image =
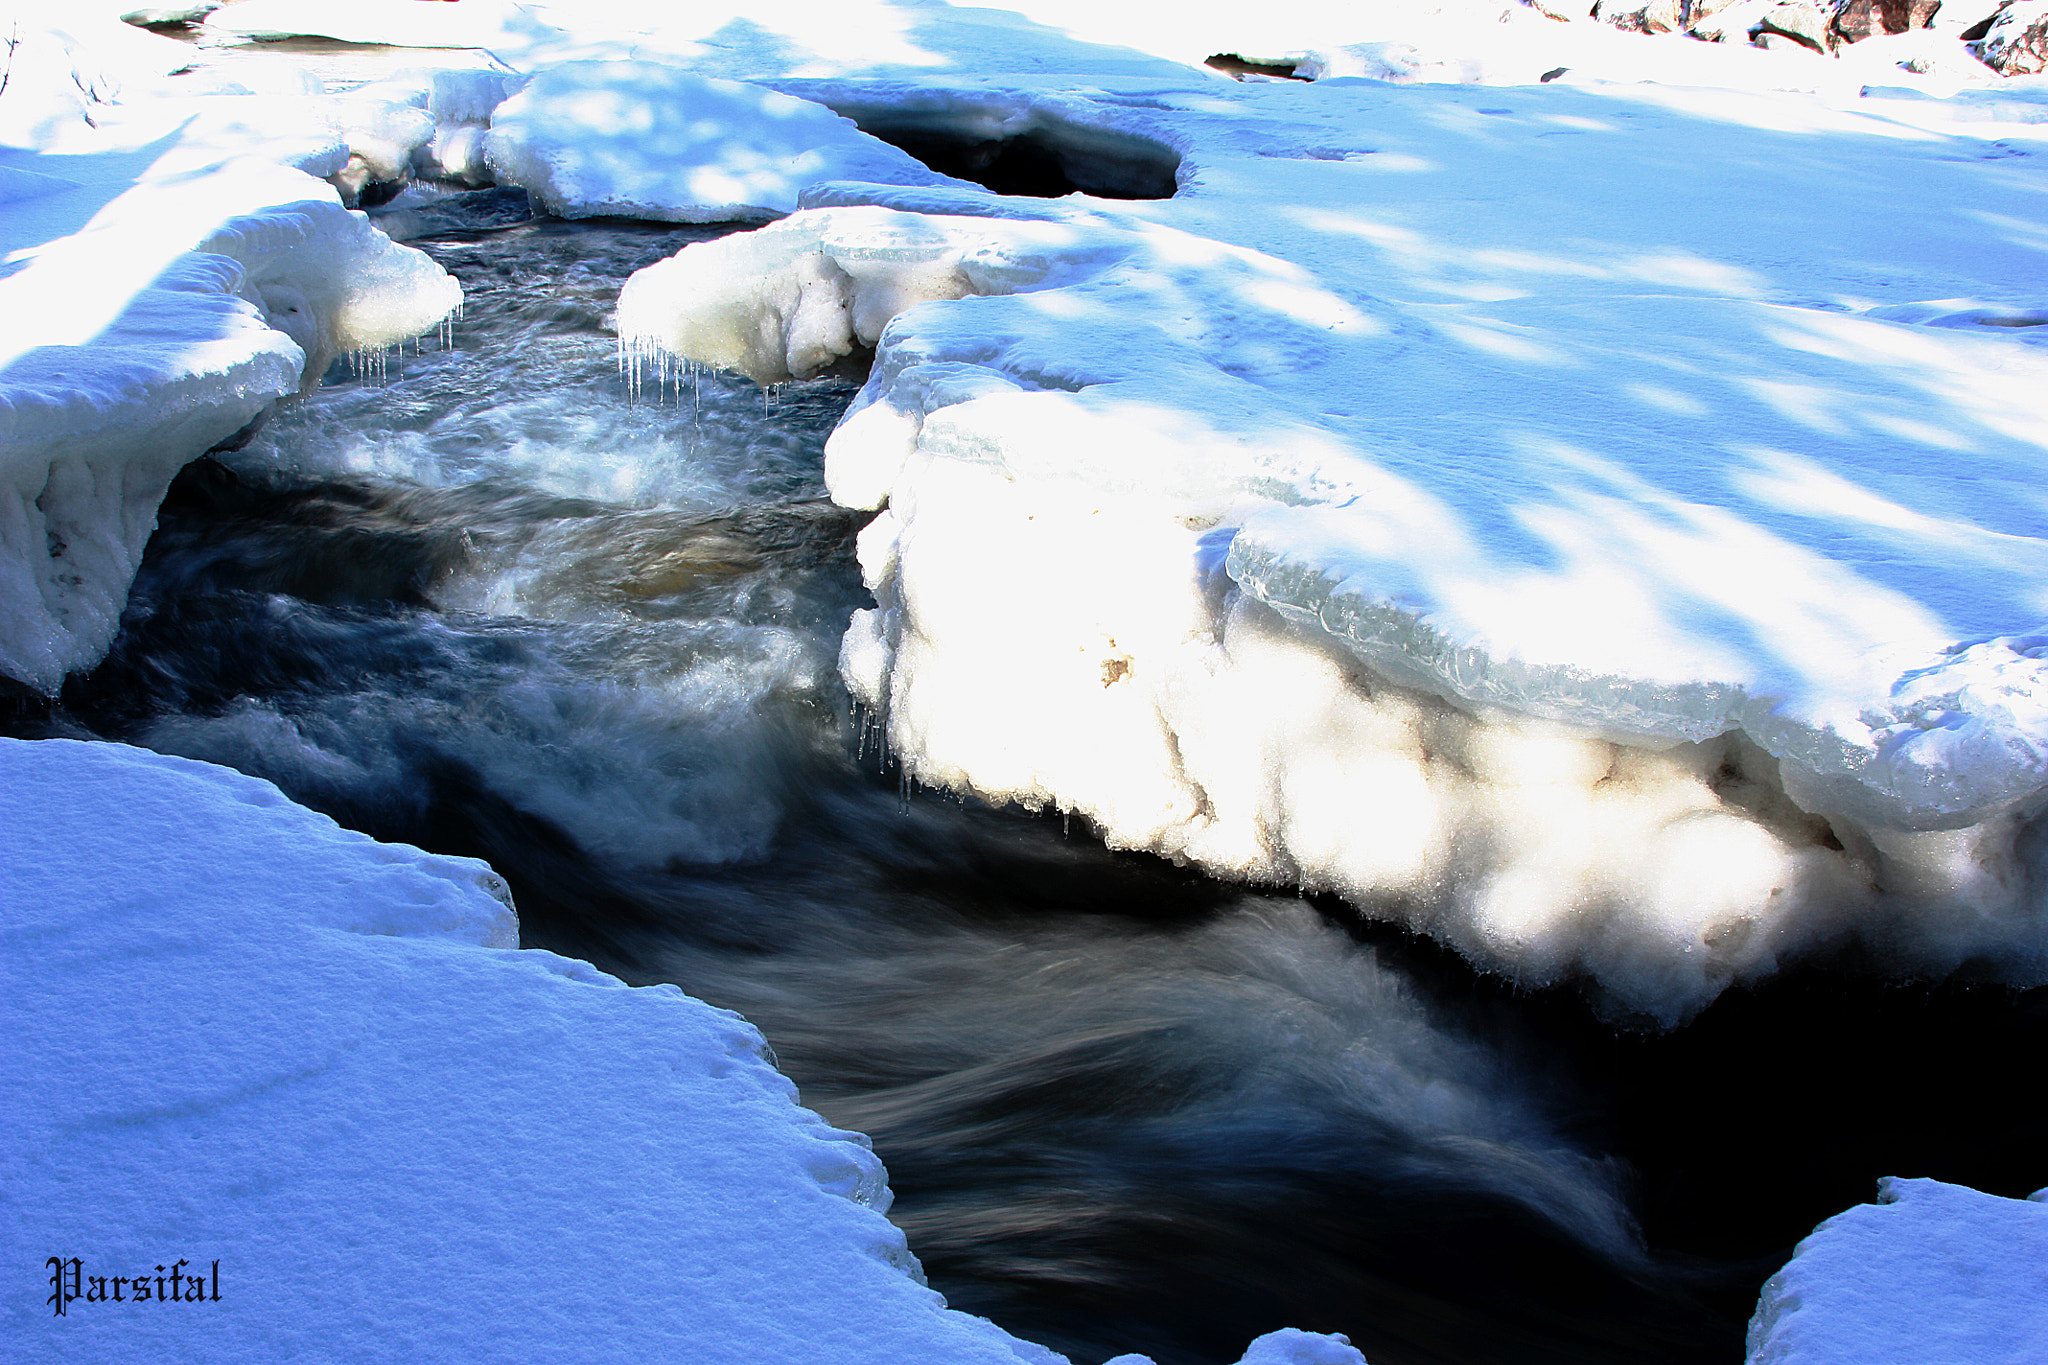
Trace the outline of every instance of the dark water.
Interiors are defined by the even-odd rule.
[[[1135,1349],[1167,1362],[1233,1361],[1251,1336],[1284,1325],[1348,1333],[1373,1362],[1735,1362],[1756,1287],[1815,1221],[1869,1195],[1879,1175],[1935,1175],[2014,1195],[2048,1182],[2048,1130],[2037,1079],[2048,1044],[2048,993],[1884,985],[1841,965],[1730,996],[1693,1026],[1661,1037],[1614,1033],[1568,992],[1520,995],[1422,940],[1359,922],[1341,905],[1227,886],[1147,858],[1114,854],[1062,823],[900,790],[886,757],[864,747],[835,672],[838,632],[864,597],[850,553],[857,520],[824,500],[818,449],[855,386],[835,379],[762,391],[715,375],[634,396],[618,372],[604,317],[623,277],[706,230],[537,222],[425,240],[469,294],[451,349],[405,354],[365,381],[340,365],[323,394],[181,479],[166,506],[113,656],[48,709],[20,699],[7,711],[16,732],[95,734],[234,765],[372,835],[487,858],[514,885],[527,943],[585,957],[634,982],[670,981],[756,1021],[813,1108],[874,1137],[913,1248],[950,1302],[1088,1361]]]

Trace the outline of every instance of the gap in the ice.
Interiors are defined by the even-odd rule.
[[[1301,74],[1294,59],[1260,59],[1248,58],[1236,53],[1218,52],[1205,59],[1204,65],[1227,74],[1240,81],[1251,75],[1308,82],[1314,80],[1312,76]]]
[[[834,110],[854,119],[861,130],[908,153],[936,172],[983,185],[997,194],[1054,198],[1077,192],[1106,199],[1170,199],[1178,188],[1179,155],[1163,144],[1133,133],[1084,126],[1035,112],[1020,130],[999,125],[977,110],[863,108]]]

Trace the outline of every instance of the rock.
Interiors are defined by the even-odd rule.
[[[1762,40],[1767,37],[1788,39],[1817,52],[1830,53],[1834,44],[1829,28],[1829,15],[1813,0],[1790,0],[1766,11],[1751,32],[1758,46],[1777,46]]]
[[[1599,0],[1592,17],[1623,30],[1652,34],[1680,31],[1685,27],[1684,0],[1609,0]]]
[[[1982,57],[1985,63],[2006,76],[2048,72],[2048,0],[2020,0],[2003,8],[1986,33],[1982,47]]]
[[[1778,0],[1692,0],[1688,10],[1688,33],[1695,38],[1713,42],[1736,41],[1746,42],[1761,16],[1776,4]]]
[[[1839,0],[1830,23],[1831,32],[1841,43],[1852,43],[1881,34],[1900,34],[1912,29],[1928,27],[1942,4],[1942,0]]]
[[[2000,0],[1996,5],[1989,8],[1981,8],[1984,0],[1979,0],[1979,5],[1971,7],[1970,13],[1976,13],[1978,18],[1959,23],[1956,18],[1957,12],[1952,6],[1937,17],[1937,25],[1960,29],[1956,36],[1966,42],[1979,42],[1986,37],[1990,29],[2010,5],[2011,0]]]
[[[1547,17],[1560,22],[1567,22],[1592,15],[1594,7],[1585,0],[1524,0],[1527,5]]]

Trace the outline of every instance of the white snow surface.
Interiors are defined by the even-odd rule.
[[[886,1217],[887,1178],[865,1141],[801,1108],[750,1024],[665,986],[633,990],[583,963],[517,947],[517,924],[504,884],[483,864],[375,842],[289,802],[269,784],[209,765],[111,744],[0,740],[0,1001],[11,1039],[0,1072],[9,1137],[0,1151],[6,1246],[21,1264],[77,1260],[80,1291],[115,1275],[155,1281],[158,1263],[204,1277],[204,1301],[110,1301],[111,1283],[57,1307],[57,1282],[17,1275],[0,1301],[0,1324],[15,1359],[92,1362],[347,1360],[814,1362],[1056,1362],[1060,1358],[942,1305]]]
[[[162,42],[112,23],[118,43],[99,44],[24,19],[15,58],[32,79],[0,91],[0,138],[31,139],[33,146],[0,146],[0,673],[53,692],[68,671],[95,663],[109,643],[165,487],[181,466],[320,374],[338,353],[380,349],[429,328],[460,304],[460,287],[424,255],[392,243],[316,178],[344,171],[355,144],[384,146],[384,161],[405,162],[393,139],[423,141],[434,131],[430,115],[384,100],[339,101],[306,93],[201,97],[161,92]]]
[[[1881,1180],[1877,1203],[1857,1206],[1823,1223],[1799,1245],[1792,1259],[1766,1283],[1748,1333],[1747,1365],[1855,1365],[1883,1360],[1888,1365],[2036,1365],[2048,1343],[2048,1189],[2016,1201],[1929,1179]]]
[[[567,219],[606,215],[695,222],[767,221],[795,210],[800,191],[818,181],[841,179],[905,185],[959,185],[825,108],[749,84],[687,74],[657,63],[589,61],[550,66],[494,112],[484,150],[498,178],[526,187],[548,210]]]

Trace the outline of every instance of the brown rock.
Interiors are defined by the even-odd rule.
[[[1813,0],[1790,0],[1767,11],[1752,32],[1761,47],[1772,45],[1761,41],[1766,37],[1777,37],[1794,41],[1817,52],[1830,52],[1835,44],[1829,29],[1829,15]]]
[[[1985,63],[2007,76],[2048,72],[2048,0],[2021,0],[2002,11],[1987,33],[1982,46],[1982,56]]]
[[[1928,27],[1937,11],[1942,8],[1942,0],[1842,0],[1835,6],[1830,25],[1832,33],[1841,43],[1852,43],[1880,34],[1900,34],[1914,28]]]
[[[1680,31],[1685,25],[1684,0],[1611,0],[1600,0],[1594,10],[1593,18],[1625,30],[1650,34]]]

